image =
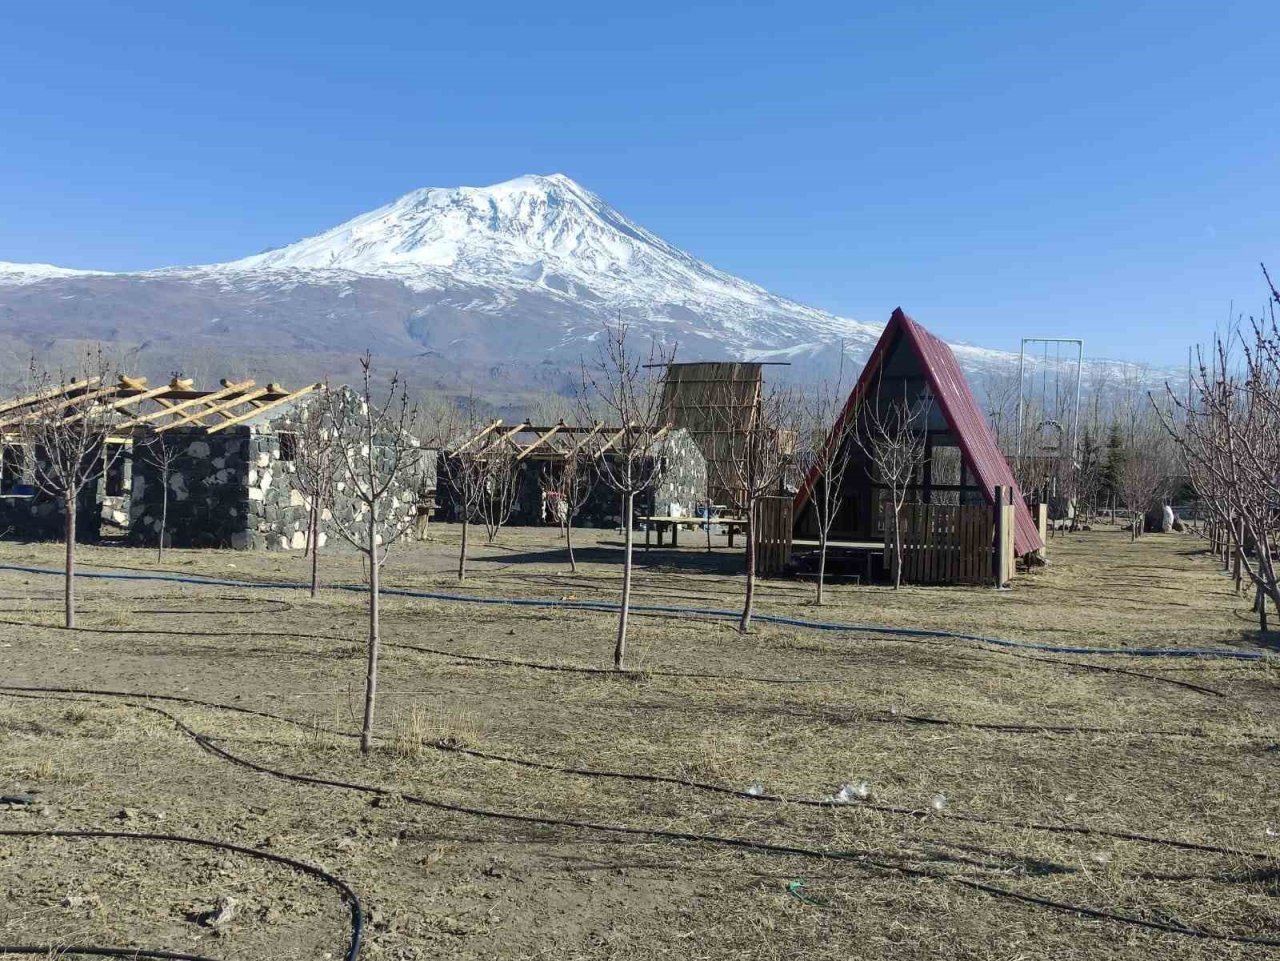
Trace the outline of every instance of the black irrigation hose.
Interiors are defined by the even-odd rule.
[[[401,642],[382,641],[382,646],[413,650],[417,652],[475,662],[532,669],[542,671],[604,675],[622,678],[663,677],[743,681],[778,684],[833,683],[845,683],[846,678],[777,678],[707,673],[691,673],[667,671],[621,671],[605,668],[554,664],[463,653]],[[1005,655],[1048,664],[1061,665],[1102,672],[1122,674],[1179,687],[1210,696],[1225,697],[1223,692],[1197,684],[1126,669],[1059,660],[996,649],[976,649],[975,652]]]
[[[338,892],[350,911],[350,937],[343,957],[344,961],[358,961],[363,937],[364,919],[362,904],[353,889],[343,880],[316,866],[286,856],[244,847],[226,842],[171,834],[49,829],[0,829],[0,837],[38,837],[111,839],[194,845],[276,863],[321,881]],[[0,953],[60,955],[69,953],[94,956],[180,959],[184,961],[213,961],[205,956],[132,948],[48,945],[42,946],[19,945],[11,946],[0,945]]]
[[[845,678],[785,678],[700,672],[654,671],[621,671],[605,668],[556,664],[469,654],[398,642],[382,641],[384,647],[406,649],[442,657],[543,671],[629,678],[660,677],[736,681],[783,685],[844,683]],[[167,636],[270,637],[337,642],[351,642],[350,638],[327,635],[256,631],[240,632],[185,630],[178,632],[160,629],[106,628],[79,625],[71,630],[94,633]],[[1210,696],[1225,697],[1222,692],[1197,684],[1126,669],[1039,657],[998,649],[976,649],[982,653],[999,654],[1050,664],[1066,665],[1099,672],[1122,674],[1180,687]],[[1,625],[67,630],[62,624],[43,625],[22,621],[0,619]],[[129,609],[129,613],[151,613],[140,609]],[[195,611],[174,611],[171,613],[204,613]]]
[[[605,668],[553,664],[462,653],[399,642],[383,642],[384,647],[399,648],[441,657],[551,672],[572,673],[626,679],[657,677],[739,681],[783,685],[844,683],[844,678],[784,678],[692,672],[658,671],[621,671]],[[973,722],[914,715],[899,715],[890,717],[870,716],[873,721],[899,721],[923,725],[956,726],[1012,733],[1085,734],[1121,734],[1128,735],[1205,737],[1204,731],[1154,730],[1137,730],[1084,726]],[[172,636],[176,633],[186,636],[247,637],[279,636],[294,639],[312,639],[330,641],[348,640],[334,636],[273,632],[183,631],[101,628],[78,626],[69,630],[94,633]],[[1174,679],[1167,679],[1139,672],[1096,665],[1080,664],[1083,668],[1131,675],[1221,697],[1226,695],[1212,689]],[[61,625],[38,625],[20,621],[0,620],[0,624],[68,630]],[[1044,663],[1077,665],[1072,663],[1002,651],[994,651]]]
[[[171,961],[217,961],[206,956],[157,950],[89,945],[0,945],[0,955],[34,955],[46,958],[61,958],[65,956],[84,956],[113,957],[131,959],[171,959]]]
[[[577,776],[626,780],[644,783],[669,784],[759,802],[827,808],[860,808],[919,819],[936,819],[1066,834],[1103,837],[1177,849],[1259,860],[1270,860],[1271,856],[1265,853],[1103,828],[995,818],[952,812],[936,812],[866,801],[854,803],[766,794],[756,794],[717,784],[657,774],[559,766],[543,762],[471,749],[441,741],[428,742],[433,749],[494,761]],[[0,691],[14,697],[39,697],[50,694],[84,695],[130,699],[131,706],[161,714],[199,742],[203,737],[167,712],[146,704],[131,703],[135,700],[153,700],[178,703],[244,714],[353,739],[358,735],[317,726],[285,716],[191,697],[98,689],[0,685]]]
[[[800,684],[841,683],[842,678],[787,678],[690,672],[660,671],[617,671],[613,669],[554,664],[468,654],[402,643],[384,641],[382,646],[403,648],[444,657],[545,671],[554,671],[618,677],[640,677],[649,676],[717,680],[744,681],[768,684]],[[1066,666],[1097,672],[1121,674],[1182,688],[1209,696],[1226,697],[1223,692],[1206,686],[1129,669],[1043,657],[997,648],[977,648],[969,651],[1008,656],[1041,663]],[[253,631],[241,632],[184,630],[180,631],[89,627],[78,625],[74,630],[107,634],[139,634],[167,636],[264,637],[282,637],[307,640],[348,641],[352,639],[327,635]],[[42,627],[48,629],[67,629],[61,624],[42,625],[29,622],[0,619],[0,624],[23,627]],[[207,613],[203,611],[148,611],[141,609],[129,609],[129,613]],[[654,616],[669,617],[675,615],[655,614]],[[22,609],[7,612],[26,612]]]
[[[550,818],[462,805],[394,791],[383,787],[287,772],[240,757],[195,730],[167,711],[146,705],[135,705],[166,717],[206,751],[219,758],[252,771],[296,783],[354,791],[383,797],[397,796],[410,803],[449,813],[508,822],[651,838],[688,843],[707,844],[758,853],[787,855],[857,864],[921,879],[948,881],[993,896],[1071,914],[1207,940],[1280,948],[1280,939],[1225,933],[1169,922],[1153,920],[1027,894],[972,879],[945,875],[879,859],[866,853],[826,850],[701,833],[594,823],[572,819]],[[1175,846],[1262,858],[1266,855],[1174,842]],[[358,929],[353,925],[353,950],[359,952]],[[352,902],[353,921],[359,908],[358,900]],[[347,961],[354,961],[355,955],[348,952]]]
[[[406,802],[445,812],[508,822],[653,838],[687,843],[706,844],[765,854],[779,854],[856,864],[921,879],[949,881],[994,897],[1005,898],[1066,913],[1208,940],[1280,948],[1280,939],[1218,932],[1034,896],[975,880],[950,876],[883,860],[865,853],[826,850],[701,833],[594,823],[580,820],[543,817],[456,804],[399,792],[377,786],[291,773],[256,763],[224,749],[208,738],[193,731],[175,718],[175,724],[194,738],[203,749],[227,761],[260,773],[294,782],[384,796],[398,795]]]
[[[1261,661],[1268,656],[1266,652],[1223,648],[1210,649],[1188,648],[1079,647],[993,637],[932,628],[911,628],[880,625],[821,622],[789,615],[758,613],[754,616],[757,623],[848,634],[862,633],[886,636],[951,640],[1059,654]],[[489,597],[405,588],[382,588],[384,597],[401,597],[481,605],[614,613],[620,608],[618,604],[601,601],[568,601],[542,598]],[[153,574],[78,571],[79,578],[124,581],[165,581],[197,585],[281,590],[302,589],[307,585],[299,583]],[[737,611],[682,607],[670,605],[630,605],[630,613],[637,616],[652,614],[732,620],[740,616]],[[59,570],[22,565],[0,565],[0,570],[51,576],[64,576]],[[330,590],[365,593],[364,585],[330,584]]]
[[[753,793],[712,783],[654,774],[559,766],[543,762],[486,752],[438,741],[430,745],[436,749],[488,760],[583,777],[621,779],[681,786],[759,802],[767,802],[826,808],[856,808],[921,819],[952,820],[979,824],[1066,834],[1096,836],[1198,852],[1261,860],[1271,860],[1271,856],[1265,853],[1102,828],[1095,828],[1078,825],[1063,825],[1021,820],[1001,819],[951,812],[936,812],[869,801],[846,802]]]

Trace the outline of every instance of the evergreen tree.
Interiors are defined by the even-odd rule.
[[[1116,495],[1119,489],[1120,478],[1125,454],[1122,429],[1119,421],[1113,421],[1110,427],[1108,436],[1105,463],[1101,475],[1102,479],[1099,492],[1101,497],[1110,498]]]

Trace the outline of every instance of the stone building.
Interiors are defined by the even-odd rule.
[[[182,547],[229,547],[234,549],[300,550],[308,546],[310,502],[298,485],[298,460],[306,420],[323,409],[317,401],[321,396],[352,408],[362,405],[360,396],[346,386],[302,396],[292,403],[216,432],[197,426],[172,427],[160,433],[139,433],[135,438],[135,450],[146,452],[150,443],[163,443],[169,450],[167,529],[169,543]],[[139,455],[133,463],[129,534],[131,544],[155,544],[160,536],[164,475],[159,459]],[[435,451],[423,451],[398,490],[390,494],[407,516],[415,515],[421,492],[435,487]],[[353,501],[339,489],[322,517],[318,541],[323,547],[335,534],[332,511],[353,511]],[[390,446],[392,440],[386,435],[375,437],[375,453]]]
[[[554,491],[567,458],[586,452],[596,466],[601,459],[616,460],[619,456],[613,446],[620,434],[619,429],[597,425],[593,427],[572,427],[562,423],[549,427],[534,427],[527,422],[504,429],[501,420],[496,422],[438,454],[437,516],[444,521],[461,520],[456,493],[447,481],[453,460],[476,443],[498,444],[512,447],[516,460],[515,502],[508,524],[515,526],[535,526],[558,523]],[[651,487],[636,497],[636,514],[694,515],[706,495],[706,460],[686,430],[667,430],[656,442],[655,451],[660,463]],[[618,527],[623,521],[620,494],[598,478],[575,516],[575,526],[602,528]]]

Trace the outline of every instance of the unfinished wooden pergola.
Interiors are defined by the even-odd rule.
[[[517,461],[529,460],[558,463],[585,453],[596,459],[620,448],[618,446],[627,434],[628,428],[598,422],[592,425],[570,425],[562,420],[550,426],[534,426],[529,420],[513,425],[506,424],[500,419],[496,419],[468,435],[449,449],[449,453],[456,455],[470,452],[479,445],[485,448],[499,446],[514,450]],[[654,433],[652,440],[660,439],[671,430],[666,426]]]
[[[314,382],[292,391],[273,382],[259,388],[253,380],[235,381],[223,379],[218,390],[196,390],[192,380],[175,377],[164,386],[150,387],[146,378],[121,375],[115,383],[104,385],[99,378],[70,382],[0,404],[0,437],[19,434],[24,424],[65,411],[64,420],[71,421],[87,416],[111,418],[114,440],[124,441],[137,429],[146,427],[159,433],[180,427],[200,427],[212,433],[244,423],[320,389],[322,385]]]

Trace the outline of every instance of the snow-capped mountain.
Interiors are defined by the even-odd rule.
[[[619,213],[594,194],[562,174],[524,176],[488,187],[430,188],[414,191],[387,205],[316,236],[273,251],[205,269],[220,274],[301,273],[318,280],[337,280],[342,273],[395,279],[418,291],[443,291],[463,285],[489,288],[515,296],[531,291],[563,301],[650,324],[674,326],[675,331],[717,341],[728,351],[748,353],[761,348],[794,349],[799,341],[809,344],[847,337],[863,337],[873,332],[863,325],[777,297],[758,286],[718,270],[671,245]]]
[[[854,360],[864,357],[882,329],[795,303],[712,267],[654,235],[566,176],[524,176],[489,187],[422,188],[316,236],[228,263],[120,274],[67,270],[46,265],[0,264],[0,329],[38,349],[61,340],[112,340],[139,349],[141,360],[189,369],[191,353],[217,356],[263,372],[338,373],[342,359],[369,348],[389,363],[429,368],[435,376],[463,380],[479,371],[505,384],[547,383],[576,367],[606,323],[627,320],[639,334],[678,343],[683,359],[754,358],[835,365],[841,342]],[[1003,366],[1010,355],[961,347],[961,361],[971,367]]]

